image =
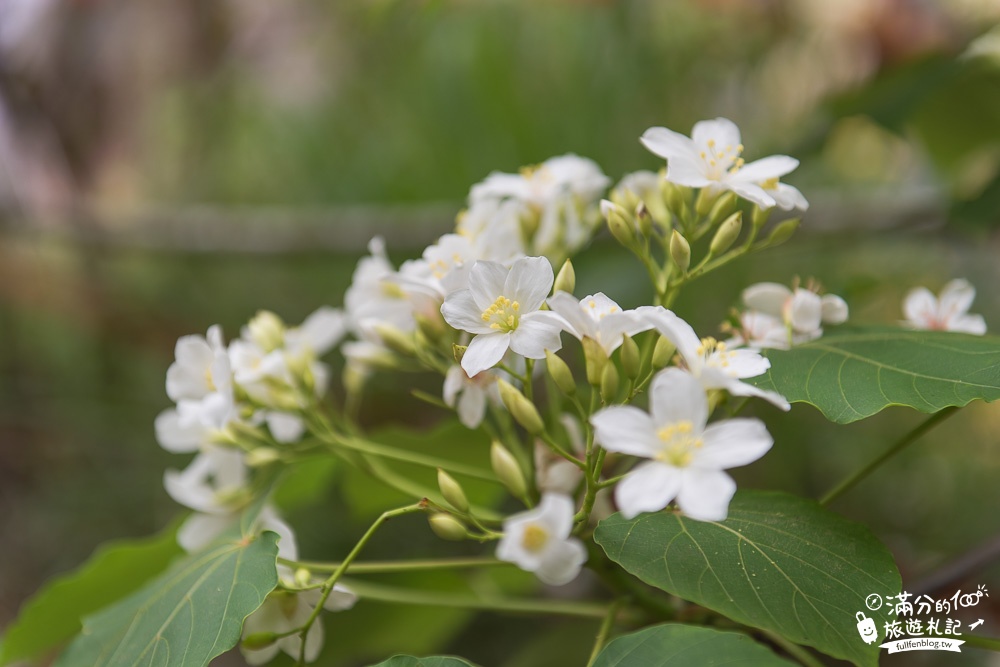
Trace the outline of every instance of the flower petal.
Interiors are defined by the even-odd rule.
[[[827,294],[822,297],[821,302],[822,322],[832,324],[840,324],[846,321],[849,315],[849,310],[847,304],[841,297],[831,294]]]
[[[921,329],[929,329],[935,326],[937,318],[937,299],[927,288],[919,287],[911,290],[904,299],[903,308],[904,314],[908,322]]]
[[[654,461],[642,464],[629,473],[615,488],[615,502],[624,519],[630,519],[642,513],[663,510],[676,496],[681,488],[682,476],[680,469]]]
[[[769,188],[764,190],[774,198],[777,206],[783,210],[790,211],[794,210],[805,211],[809,209],[809,202],[798,189],[790,185],[783,183],[778,183],[774,189]]]
[[[725,469],[746,465],[762,457],[773,446],[773,439],[767,430],[763,422],[757,419],[738,418],[715,422],[706,428],[702,438],[704,445],[695,451],[693,466],[702,468]]]
[[[951,320],[948,329],[949,331],[967,333],[975,335],[984,335],[987,331],[987,327],[984,319],[982,315],[975,314],[973,315],[963,315]]]
[[[677,504],[684,513],[691,518],[703,521],[723,521],[727,517],[729,504],[736,490],[736,484],[726,473],[716,470],[706,470],[695,468],[686,468],[683,472],[683,479],[677,498]]]
[[[737,148],[741,142],[741,136],[738,126],[732,121],[721,116],[715,119],[700,121],[694,125],[691,136],[694,143],[699,147],[708,147],[709,141],[714,141],[716,150],[723,150],[728,147]]]
[[[728,179],[724,186],[746,200],[758,205],[762,209],[768,209],[775,206],[776,202],[774,198],[758,185],[750,183],[745,183],[741,181],[736,181]]]
[[[785,303],[792,297],[792,291],[784,285],[771,282],[764,282],[748,286],[742,293],[742,301],[750,309],[778,318],[782,318]]]
[[[661,157],[669,160],[676,157],[685,156],[692,156],[697,157],[697,150],[692,140],[681,134],[663,127],[653,127],[646,130],[640,138],[640,142],[651,152]]]
[[[775,155],[753,161],[746,164],[732,176],[740,182],[760,183],[775,178],[779,178],[795,170],[800,163],[797,159],[783,155]]]
[[[506,278],[503,289],[502,294],[515,301],[519,302],[522,314],[538,310],[551,291],[554,280],[553,270],[549,260],[544,257],[527,257],[514,262]]]
[[[702,360],[701,355],[697,352],[702,342],[690,325],[671,311],[659,306],[641,306],[633,312],[645,319],[675,346],[689,367],[700,367]]]
[[[478,260],[475,264],[469,274],[469,288],[477,309],[480,314],[492,305],[499,296],[504,295],[504,285],[509,270],[500,263],[482,260]]]
[[[561,316],[569,326],[565,330],[578,339],[588,335],[592,337],[594,333],[595,323],[581,308],[580,301],[568,293],[560,291],[547,298],[547,302],[551,310]]]
[[[733,377],[716,368],[705,368],[699,378],[706,389],[722,389],[734,396],[749,396],[763,398],[784,411],[790,410],[790,405],[784,397],[774,391],[764,390]]]
[[[457,413],[460,421],[466,428],[473,429],[477,428],[482,422],[486,412],[487,404],[487,396],[485,391],[480,387],[468,383],[462,393],[457,405]]]
[[[554,542],[551,547],[546,551],[545,556],[535,574],[543,582],[550,585],[559,586],[567,584],[576,578],[587,559],[587,552],[582,542],[575,538]]]
[[[511,334],[496,332],[498,333],[481,334],[474,337],[467,348],[462,360],[461,366],[471,378],[475,375],[494,366],[499,362],[510,347],[511,339]]]
[[[785,320],[790,324],[794,331],[801,333],[809,333],[815,331],[821,326],[822,316],[822,303],[820,297],[815,293],[807,289],[797,288],[791,300],[786,307]]]
[[[976,290],[969,282],[963,279],[955,279],[945,285],[940,294],[939,301],[939,317],[941,321],[948,322],[954,318],[967,313],[975,297]]]
[[[655,433],[656,428],[653,419],[645,412],[633,406],[613,406],[601,410],[594,414],[590,420],[595,429],[595,440],[607,450],[648,458],[655,456],[661,450],[661,444]]]
[[[293,443],[300,440],[305,430],[305,424],[301,417],[292,413],[277,411],[267,411],[265,419],[269,430],[273,437],[280,443]]]
[[[479,308],[470,290],[466,289],[454,292],[447,297],[441,308],[442,315],[447,323],[456,329],[478,334],[494,332],[482,318],[483,309]]]
[[[562,346],[560,334],[564,327],[565,321],[555,313],[544,311],[537,311],[522,316],[517,328],[510,335],[510,347],[514,352],[527,358],[540,359],[545,358],[545,351],[558,351]]]
[[[650,407],[654,424],[658,427],[687,421],[692,423],[696,432],[700,432],[704,429],[709,414],[707,397],[700,381],[687,372],[672,366],[658,373],[652,383],[650,393]]]
[[[200,423],[182,423],[178,410],[170,408],[160,413],[154,421],[154,426],[157,442],[166,450],[173,453],[185,453],[197,451],[205,439],[206,433]]]

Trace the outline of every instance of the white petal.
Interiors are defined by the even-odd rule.
[[[543,311],[538,311],[521,316],[518,327],[510,335],[510,349],[526,358],[539,359],[544,358],[546,349],[553,352],[561,350],[561,343],[560,334],[563,328],[564,320],[554,313]]]
[[[499,362],[510,347],[511,341],[511,334],[497,332],[488,334],[480,334],[473,338],[462,359],[462,367],[470,377],[475,375],[494,366]]]
[[[738,418],[716,422],[708,426],[702,437],[703,447],[696,450],[692,465],[703,468],[726,469],[746,465],[760,458],[771,448],[773,441],[763,422],[757,419]]]
[[[346,317],[342,311],[328,306],[323,306],[315,311],[296,329],[290,330],[286,335],[286,343],[290,349],[299,346],[308,346],[317,356],[321,356],[330,350],[342,339],[346,332]]]
[[[699,378],[707,389],[722,389],[734,396],[749,396],[763,398],[784,411],[790,410],[790,405],[784,397],[774,391],[764,390],[723,373],[720,369],[712,368],[705,368]]]
[[[702,361],[701,356],[698,352],[701,342],[694,330],[690,325],[671,311],[659,306],[643,306],[633,311],[651,324],[676,347],[682,358],[688,363],[689,367],[700,366]]]
[[[697,155],[697,151],[692,140],[681,134],[663,127],[654,127],[646,130],[640,138],[640,142],[651,152],[667,160],[680,156]]]
[[[456,329],[478,334],[489,333],[493,331],[482,319],[482,314],[485,308],[479,308],[470,290],[460,290],[448,295],[441,307],[441,313],[447,323]]]
[[[481,260],[475,263],[469,275],[469,287],[478,312],[481,313],[492,305],[499,296],[504,295],[504,284],[508,274],[509,270],[500,263]]]
[[[672,158],[668,164],[665,178],[669,182],[688,187],[698,188],[710,186],[715,180],[708,176],[704,162],[700,158],[686,157]]]
[[[460,422],[469,429],[475,429],[479,427],[485,416],[487,405],[487,395],[485,390],[480,387],[471,385],[467,385],[458,401],[457,410]]]
[[[951,320],[948,329],[949,331],[967,333],[977,335],[984,335],[988,329],[982,315],[975,314],[973,315],[963,315]]]
[[[187,453],[197,451],[206,437],[205,429],[199,423],[182,423],[178,410],[170,408],[160,413],[154,421],[154,426],[157,442],[166,450],[173,453]]]
[[[809,202],[798,189],[790,185],[783,183],[778,183],[774,189],[768,189],[767,192],[775,199],[776,205],[783,210],[789,211],[793,210],[806,211],[809,207]]]
[[[696,432],[702,432],[708,419],[708,403],[705,391],[700,381],[687,372],[675,367],[671,367],[659,372],[652,382],[650,393],[650,407],[654,423],[659,427],[686,421],[692,423]]]
[[[729,504],[736,490],[736,484],[726,473],[715,470],[705,470],[694,468],[686,468],[683,472],[683,479],[677,498],[677,504],[684,513],[691,518],[703,521],[723,521],[727,517]]]
[[[623,311],[603,316],[598,323],[598,339],[609,356],[622,344],[625,335],[632,336],[636,334],[653,328],[652,324],[639,317],[632,311]]]
[[[527,257],[514,262],[506,278],[503,289],[502,294],[515,301],[519,302],[522,314],[537,310],[542,304],[551,291],[554,280],[554,276],[551,264],[545,257]]]
[[[726,187],[741,197],[751,202],[756,204],[762,209],[767,209],[773,207],[776,203],[775,199],[759,186],[754,184],[737,181],[730,181],[726,183]]]
[[[766,372],[770,367],[770,361],[755,351],[749,350],[734,350],[727,352],[727,357],[728,365],[725,370],[730,377],[743,378],[756,377]]]
[[[791,301],[786,304],[785,319],[795,331],[802,333],[813,332],[821,326],[822,316],[822,303],[820,297],[810,290],[799,288],[794,291]]]
[[[572,538],[553,543],[550,549],[546,551],[545,556],[535,574],[541,581],[550,585],[558,586],[567,584],[576,578],[587,559],[587,552],[582,542],[576,538]]]
[[[302,419],[297,415],[287,412],[271,411],[267,411],[265,419],[272,436],[280,443],[292,443],[300,440],[305,430],[305,425]]]
[[[629,473],[615,488],[615,502],[624,518],[630,519],[642,513],[662,510],[675,498],[681,486],[681,473],[677,468],[655,461],[642,464]]]
[[[591,424],[595,427],[595,440],[607,450],[649,458],[656,455],[661,450],[661,444],[656,435],[656,427],[651,417],[645,412],[633,406],[614,406],[600,410],[591,417]]]
[[[947,322],[953,318],[967,313],[975,297],[976,290],[967,280],[957,279],[947,283],[941,292],[939,299],[939,315],[941,320]]]
[[[847,304],[842,298],[836,295],[828,294],[822,297],[821,301],[822,317],[822,322],[830,324],[840,324],[844,322],[848,319],[849,311]]]
[[[568,537],[572,529],[575,512],[574,502],[568,495],[550,492],[544,494],[535,510],[540,521],[550,528],[552,536],[561,539]]]
[[[548,298],[547,302],[551,310],[561,316],[567,323],[566,331],[580,340],[584,336],[593,336],[595,323],[582,309],[579,301],[570,294],[560,291]]]
[[[458,394],[462,391],[469,379],[464,370],[459,366],[451,366],[445,376],[442,393],[444,402],[451,407],[455,407]]]
[[[798,168],[799,162],[796,158],[782,155],[776,155],[763,158],[746,164],[733,175],[742,182],[758,183],[783,176]]]
[[[188,517],[179,529],[176,538],[177,542],[186,552],[191,553],[199,551],[213,541],[235,522],[236,518],[232,515],[221,515],[196,513]]]
[[[258,521],[261,530],[268,530],[274,532],[279,536],[278,544],[278,556],[290,560],[298,560],[298,550],[296,537],[293,528],[279,516],[272,506],[266,505],[261,512]]]
[[[743,303],[750,309],[778,318],[783,317],[784,304],[792,297],[792,291],[786,286],[771,282],[765,282],[752,285],[746,288],[742,294]]]
[[[904,299],[903,308],[904,314],[907,320],[918,328],[927,329],[934,327],[937,319],[937,300],[929,290],[923,287],[919,287],[911,290]]]
[[[699,121],[694,125],[691,136],[694,143],[699,147],[707,146],[709,141],[715,141],[715,150],[723,150],[731,146],[734,150],[741,142],[741,137],[739,129],[731,120],[721,117],[711,120]]]

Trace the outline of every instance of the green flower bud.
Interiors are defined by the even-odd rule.
[[[638,228],[643,237],[648,239],[652,235],[653,229],[653,219],[645,203],[640,201],[635,210],[635,218],[637,222]]]
[[[456,364],[461,364],[462,360],[467,349],[467,346],[455,344],[453,344],[452,349],[453,353],[453,357]]]
[[[606,364],[601,376],[601,383],[600,385],[601,395],[605,403],[611,403],[616,399],[619,387],[619,375],[615,364],[609,362]]]
[[[727,251],[735,242],[739,237],[742,227],[742,212],[738,211],[725,220],[719,227],[710,245],[710,254],[714,256],[720,255]]]
[[[577,389],[576,382],[568,365],[558,356],[550,351],[546,350],[546,366],[549,374],[561,392],[569,396],[575,395]]]
[[[419,330],[429,342],[434,343],[441,340],[447,332],[447,328],[443,319],[439,316],[433,317],[429,317],[421,313],[415,313],[414,318]]]
[[[501,379],[498,383],[501,398],[507,409],[517,422],[531,434],[536,435],[545,430],[544,422],[533,403],[511,384]]]
[[[600,386],[602,374],[605,366],[608,362],[607,356],[602,346],[596,341],[588,337],[584,337],[581,342],[583,347],[586,364],[586,371],[588,383],[595,387]]]
[[[602,200],[601,205],[601,211],[607,221],[610,232],[618,242],[626,248],[634,251],[638,246],[635,230],[632,224],[627,218],[628,214],[623,208],[607,200]]]
[[[305,587],[310,584],[312,577],[311,571],[303,567],[301,567],[296,569],[293,576],[295,584],[300,587]]]
[[[246,465],[252,468],[264,467],[281,460],[282,456],[281,452],[271,447],[257,447],[248,453],[245,459]]]
[[[527,487],[524,474],[512,454],[499,441],[492,441],[490,453],[491,466],[497,477],[512,494],[519,499],[527,497]]]
[[[674,230],[671,237],[670,244],[670,254],[672,259],[676,266],[678,266],[682,273],[687,271],[690,264],[691,254],[690,246],[687,240],[676,230]]]
[[[460,484],[446,472],[439,468],[438,471],[438,485],[442,495],[447,502],[455,509],[460,512],[465,513],[469,512],[469,503],[465,494]]]
[[[270,352],[284,345],[285,324],[277,315],[269,311],[261,310],[250,321],[247,326],[251,340],[265,352]]]
[[[250,634],[242,639],[242,646],[249,650],[257,650],[266,648],[274,644],[282,636],[276,633],[267,631]]]
[[[665,172],[661,170],[661,188],[663,196],[668,208],[674,215],[681,216],[683,211],[687,208],[690,195],[690,191],[687,187],[677,185],[665,180]]]
[[[707,221],[710,227],[716,225],[721,221],[732,214],[737,202],[737,196],[731,192],[727,192],[718,198],[718,199],[713,205],[707,217]]]
[[[570,259],[566,259],[555,279],[553,289],[554,292],[563,291],[572,294],[575,289],[576,278],[574,268]]]
[[[776,246],[788,240],[794,234],[802,220],[798,218],[794,218],[783,221],[775,226],[765,244],[770,247]]]
[[[698,216],[705,217],[710,213],[717,199],[717,193],[712,192],[711,188],[706,187],[700,189],[698,196],[695,203],[695,211]]]
[[[637,378],[640,372],[641,359],[640,358],[640,352],[637,344],[628,334],[623,334],[623,342],[620,348],[620,358],[623,371],[626,377],[633,380]]]
[[[380,323],[374,326],[374,331],[388,348],[404,356],[413,356],[415,353],[415,344],[412,336],[391,325]]]
[[[654,348],[652,359],[652,366],[657,369],[665,367],[669,364],[676,350],[674,344],[667,338],[661,335]]]
[[[469,535],[468,531],[464,524],[449,514],[441,513],[431,514],[428,520],[432,531],[439,537],[446,540],[455,541],[461,541],[467,538]]]
[[[752,211],[752,224],[755,229],[759,229],[763,227],[769,219],[772,211],[772,208],[763,209],[756,205],[755,205]]]

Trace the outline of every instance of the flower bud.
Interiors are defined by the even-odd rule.
[[[710,227],[718,224],[723,220],[732,214],[737,202],[737,196],[731,192],[727,192],[721,195],[713,205],[707,216],[706,221]]]
[[[452,347],[454,362],[461,365],[462,360],[467,349],[467,346],[455,344],[454,343]]]
[[[648,239],[652,235],[653,229],[653,219],[645,203],[640,201],[635,210],[635,217],[638,228],[643,237]]]
[[[682,272],[686,272],[690,264],[691,252],[689,244],[685,238],[676,230],[674,230],[671,237],[670,244],[670,254],[672,259],[675,264]]]
[[[469,503],[465,494],[460,484],[444,470],[438,468],[438,485],[442,495],[447,502],[455,509],[460,512],[465,513],[469,512]]]
[[[415,347],[413,338],[395,326],[383,323],[378,323],[373,326],[374,331],[385,345],[390,349],[404,356],[413,356],[415,353]]]
[[[674,184],[665,179],[665,172],[661,170],[661,190],[667,206],[672,213],[680,217],[688,205],[690,191],[687,187]]]
[[[779,245],[787,240],[795,233],[802,219],[794,218],[783,221],[775,226],[765,244],[769,247]]]
[[[446,334],[447,330],[444,320],[440,317],[429,317],[421,313],[414,313],[414,319],[419,330],[429,342],[434,343],[440,340]]]
[[[559,390],[568,396],[574,395],[577,389],[576,382],[568,365],[557,355],[546,349],[546,366],[549,374],[555,383]]]
[[[588,383],[595,387],[600,386],[601,378],[604,368],[608,361],[607,356],[602,346],[596,341],[589,337],[584,337],[581,342],[583,347],[586,364],[586,371]]]
[[[605,403],[611,403],[616,399],[619,387],[619,375],[615,364],[607,362],[601,376],[601,383],[600,385],[601,395]]]
[[[717,200],[717,193],[712,191],[710,187],[702,187],[695,202],[695,211],[699,216],[704,217],[708,216]]]
[[[443,539],[453,541],[461,541],[467,538],[469,535],[468,531],[464,524],[449,514],[441,513],[434,513],[428,519],[430,527],[437,536]]]
[[[260,310],[250,321],[247,326],[251,340],[265,352],[270,352],[284,345],[285,324],[277,315],[270,311]]]
[[[312,573],[307,568],[301,567],[295,570],[293,578],[296,585],[303,588],[310,584],[312,577]]]
[[[266,648],[274,644],[282,636],[277,633],[268,631],[264,631],[250,634],[243,638],[241,643],[243,647],[249,650],[257,650]]]
[[[531,434],[536,435],[544,430],[544,423],[534,404],[512,385],[505,380],[499,379],[498,384],[501,398],[507,409],[517,422]]]
[[[607,200],[601,200],[601,211],[607,221],[610,232],[618,242],[626,248],[631,249],[637,248],[636,237],[632,224],[627,220],[627,212],[619,206]]]
[[[511,453],[499,441],[492,441],[490,453],[491,466],[497,477],[516,498],[524,498],[527,494],[527,487],[523,472]]]
[[[668,365],[676,350],[674,344],[667,338],[661,335],[654,348],[652,359],[652,366],[657,369],[662,368]]]
[[[739,237],[742,227],[742,211],[737,211],[727,218],[719,227],[710,245],[710,254],[714,256],[720,255],[727,251],[735,242]]]
[[[264,467],[282,459],[282,453],[272,447],[257,447],[248,453],[244,461],[248,467],[255,468]]]
[[[769,218],[773,209],[771,208],[762,208],[756,205],[755,205],[752,211],[751,221],[754,228],[759,229],[765,225]]]
[[[623,371],[626,377],[633,380],[637,378],[640,372],[641,359],[640,358],[640,352],[637,344],[628,334],[623,334],[623,342],[620,348],[620,358]]]
[[[575,289],[576,278],[574,268],[570,259],[566,259],[562,267],[556,277],[554,282],[553,291],[556,292],[563,291],[572,294]]]
[[[269,443],[269,439],[266,433],[259,427],[237,420],[232,420],[219,432],[221,442],[234,445],[242,449],[249,451],[260,446],[265,446]]]

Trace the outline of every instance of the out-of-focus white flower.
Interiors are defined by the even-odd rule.
[[[227,514],[232,513],[234,500],[239,500],[248,478],[244,455],[241,451],[219,446],[211,446],[200,452],[184,471],[167,470],[164,475],[164,486],[168,494],[177,502],[199,512],[211,514]]]
[[[360,260],[345,295],[345,307],[350,328],[356,335],[360,335],[360,328],[371,322],[377,322],[407,332],[415,329],[414,311],[424,308],[427,297],[410,293],[400,285],[398,273],[388,260],[383,239],[375,236],[369,243],[370,255]],[[413,266],[414,272],[419,272],[420,266]]]
[[[799,161],[789,156],[777,155],[746,163],[741,156],[744,149],[738,127],[729,119],[718,118],[695,123],[691,138],[662,127],[649,128],[640,139],[647,149],[668,161],[666,179],[680,185],[698,188],[708,188],[712,191],[729,190],[765,209],[778,205],[783,208],[806,208],[808,204],[798,190],[779,182],[779,178],[795,170]]]
[[[968,313],[975,296],[975,288],[965,279],[955,279],[946,284],[937,298],[926,288],[922,287],[915,288],[908,293],[903,304],[903,310],[906,317],[906,324],[918,329],[960,332],[978,335],[986,334],[986,323],[981,315]]]
[[[504,535],[498,545],[496,554],[498,559],[515,563],[523,570],[535,573],[540,580],[551,585],[563,585],[575,579],[587,558],[586,549],[580,540],[570,537],[575,510],[572,499],[568,496],[555,493],[545,493],[537,508],[508,517],[503,524]]]
[[[783,341],[772,335],[758,340],[763,343],[774,342],[773,346],[762,344],[757,347],[775,347],[786,349],[793,344],[797,344],[818,338],[822,335],[822,324],[841,324],[847,320],[849,311],[846,303],[841,297],[830,294],[819,296],[815,291],[796,286],[793,290],[781,284],[766,282],[752,285],[744,290],[742,296],[743,302],[753,311],[778,319],[787,331]],[[764,326],[766,321],[754,323]]]
[[[306,427],[302,418],[294,413],[276,410],[262,411],[262,416],[271,434],[277,442],[284,444],[297,442],[301,439]]]
[[[469,276],[469,289],[458,291],[448,296],[441,308],[441,312],[448,324],[457,329],[475,334],[462,359],[462,367],[470,377],[490,368],[500,361],[508,349],[527,358],[538,359],[544,358],[546,350],[556,351],[562,346],[559,335],[564,323],[560,317],[553,313],[539,310],[551,290],[554,278],[551,266],[545,257],[531,257],[518,260],[510,269],[496,262],[478,261]]]
[[[321,591],[317,589],[298,592],[279,589],[269,595],[261,607],[247,618],[244,624],[243,637],[263,632],[286,633],[302,627],[309,619],[321,597]],[[249,649],[241,645],[241,653],[249,665],[261,665],[271,661],[281,650],[296,660],[299,656],[302,639],[297,632],[277,640],[269,646],[259,649]],[[322,607],[329,611],[339,611],[349,609],[356,603],[357,596],[347,588],[336,584]],[[322,623],[316,621],[310,628],[305,638],[304,655],[306,662],[312,662],[317,659],[324,643],[324,631]]]
[[[445,376],[443,387],[443,398],[446,404],[456,409],[460,422],[468,428],[473,429],[478,428],[485,416],[488,403],[499,404],[499,393],[496,382],[497,378],[495,374],[489,371],[484,371],[470,378],[460,366],[456,365],[449,368]]]
[[[616,487],[615,500],[623,516],[628,520],[641,513],[661,510],[675,499],[682,512],[695,519],[718,522],[726,518],[730,501],[736,490],[735,482],[723,470],[757,461],[774,443],[762,422],[755,419],[729,419],[707,425],[709,405],[700,381],[679,368],[667,368],[654,378],[650,393],[650,414],[632,406],[615,406],[603,409],[591,418],[597,442],[607,450],[652,459],[632,470]]]
[[[739,347],[744,346],[754,349],[772,348],[777,349],[787,349],[789,345],[789,333],[788,329],[781,319],[755,311],[749,310],[739,314],[739,325],[733,332],[733,337],[725,343],[731,347]]]
[[[178,339],[175,348],[175,360],[168,369],[166,377],[166,392],[173,401],[201,399],[227,385],[231,380],[231,373],[225,351],[221,328],[215,325],[210,327],[205,337],[197,335],[184,336]]]
[[[632,336],[640,332],[650,329],[653,325],[633,311],[623,311],[617,303],[602,293],[586,296],[580,300],[565,292],[558,292],[547,299],[548,306],[567,322],[565,330],[578,339],[588,337],[599,343],[609,357],[622,344],[624,335]]]
[[[790,406],[786,399],[775,392],[763,390],[739,380],[760,375],[766,372],[770,366],[770,362],[755,351],[747,349],[730,350],[725,343],[721,343],[712,338],[700,339],[690,325],[671,311],[659,306],[642,306],[635,311],[644,317],[665,337],[673,343],[681,357],[687,370],[699,381],[706,390],[720,389],[737,396],[753,396],[762,398],[784,410],[789,410]]]
[[[288,354],[295,356],[302,356],[321,357],[335,347],[343,338],[347,330],[346,315],[340,310],[328,306],[324,306],[311,313],[300,326],[287,329],[284,335],[284,346]]]

